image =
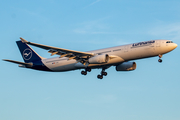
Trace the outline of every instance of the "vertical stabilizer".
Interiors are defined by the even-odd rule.
[[[43,58],[37,54],[30,46],[25,43],[24,43],[21,41],[16,41],[16,42],[18,46],[20,51],[23,58],[26,63],[32,62],[39,61]]]

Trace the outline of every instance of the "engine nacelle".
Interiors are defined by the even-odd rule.
[[[107,63],[109,60],[109,55],[107,54],[103,54],[101,55],[97,55],[93,57],[89,58],[88,62],[91,64],[98,64]]]
[[[125,62],[116,66],[116,71],[131,71],[136,69],[136,63],[134,62]]]

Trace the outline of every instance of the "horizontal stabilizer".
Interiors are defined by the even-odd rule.
[[[21,37],[20,38],[23,43],[26,43],[29,42]]]
[[[25,65],[26,66],[32,66],[34,64],[30,63],[26,63],[17,61],[5,59],[2,60],[10,62],[17,64]]]

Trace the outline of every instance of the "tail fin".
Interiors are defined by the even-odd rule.
[[[37,54],[30,46],[25,43],[24,43],[21,41],[16,41],[16,42],[18,46],[22,56],[25,62],[27,63],[35,61],[38,61],[42,59],[42,57]]]

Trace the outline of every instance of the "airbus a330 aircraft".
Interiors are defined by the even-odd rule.
[[[130,62],[130,61],[138,59],[146,58],[150,57],[159,56],[159,62],[163,62],[161,58],[163,54],[167,53],[173,50],[177,47],[177,44],[176,44],[169,40],[154,40],[136,43],[120,46],[102,49],[92,51],[84,52],[77,51],[71,50],[55,47],[48,46],[40,44],[29,42],[22,38],[20,38],[21,40],[16,42],[18,46],[24,60],[24,62],[19,62],[17,61],[4,59],[4,61],[6,61],[14,63],[19,64],[19,67],[31,68],[32,69],[46,71],[59,72],[75,70],[80,69],[85,69],[80,74],[85,75],[93,69],[97,69],[98,68],[102,69],[101,74],[98,75],[97,78],[101,79],[108,74],[104,71],[112,66],[116,66],[116,71],[128,71],[135,70],[136,68],[136,63],[134,62]],[[51,55],[59,55],[59,57],[51,58],[46,59],[38,55],[29,45],[35,46],[46,50],[50,50],[48,51]]]

